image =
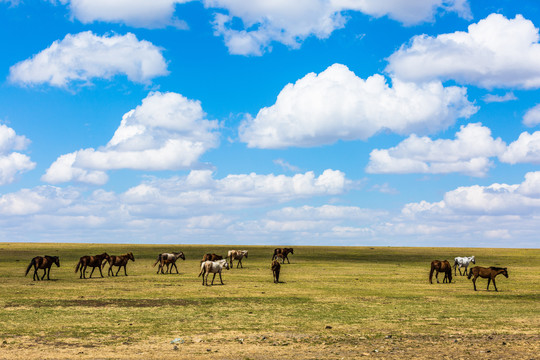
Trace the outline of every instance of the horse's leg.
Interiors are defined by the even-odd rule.
[[[93,273],[95,269],[95,267],[92,267],[92,270],[90,274],[89,278],[91,278]]]
[[[462,276],[461,267],[462,266],[458,266],[458,269],[460,273],[460,276]]]
[[[102,278],[104,277],[102,273],[101,267],[101,263],[98,267],[100,274]]]
[[[40,280],[39,277],[39,276],[37,272],[38,269],[36,265],[34,265],[34,271],[33,280],[36,281],[36,277],[38,282]]]
[[[435,273],[435,277],[438,284],[439,282],[438,277],[439,271],[436,270]]]
[[[118,276],[119,271],[121,270],[122,266],[119,266],[115,276]]]
[[[52,265],[51,263],[51,267],[48,268],[47,275],[47,279],[50,280],[50,272]]]
[[[242,259],[240,259],[239,262],[241,268],[243,268]]]
[[[44,279],[47,273],[47,269],[46,268],[42,270],[44,270],[44,273],[42,277],[41,276],[41,280],[45,280]]]
[[[495,277],[493,277],[492,282],[493,280],[493,285],[495,289],[496,292],[498,292],[498,290],[495,283]]]
[[[213,285],[216,274],[217,273],[213,273],[213,277],[211,285]]]
[[[290,262],[288,258],[288,254],[285,258],[287,259],[288,263],[289,265],[290,263]],[[284,263],[284,260],[283,261]]]
[[[473,278],[472,283],[473,281],[474,291],[477,291],[476,286],[476,281],[477,277],[476,274]]]
[[[84,279],[86,279],[86,275],[87,265],[86,263],[82,268],[81,266],[81,274],[82,274]]]
[[[127,274],[127,267],[126,269],[127,265],[126,263],[124,266],[124,267],[125,276],[129,276]]]
[[[172,273],[172,266],[174,266],[176,270],[176,273],[179,274],[178,267],[177,269],[176,263],[172,263],[171,270]]]
[[[221,272],[219,272],[220,281],[223,286],[224,284],[222,280]]]

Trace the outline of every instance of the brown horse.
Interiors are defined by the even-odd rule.
[[[92,270],[90,274],[90,279],[96,267],[98,268],[100,273],[101,277],[104,277],[101,270],[103,262],[109,259],[111,257],[106,253],[97,255],[93,256],[85,256],[81,257],[75,269],[75,273],[80,270],[80,278],[86,278],[86,270],[88,266],[92,267]]]
[[[223,256],[215,254],[216,253],[209,254],[211,253],[208,253],[204,255],[202,261],[201,259],[201,263],[207,261],[213,261],[222,260],[223,258]]]
[[[273,261],[279,254],[283,255],[283,264],[285,259],[287,260],[290,265],[290,262],[288,258],[288,254],[294,254],[293,248],[275,248],[274,251],[272,258]]]
[[[471,268],[468,278],[469,279],[474,276],[473,281],[474,289],[476,292],[476,281],[478,277],[484,278],[488,279],[487,287],[487,291],[489,291],[489,286],[491,281],[493,281],[493,285],[498,293],[495,281],[495,277],[500,274],[503,274],[508,279],[508,275],[507,268],[495,267],[491,267],[487,268],[478,266],[474,266],[476,267]]]
[[[122,255],[119,256],[111,255],[107,261],[103,263],[103,269],[106,265],[108,261],[109,267],[108,272],[108,276],[112,275],[112,276],[118,276],[119,271],[122,267],[124,268],[125,276],[127,276],[127,272],[126,267],[129,260],[135,261],[134,256],[131,251],[129,253]],[[112,269],[113,265],[118,267],[118,269],[115,275]]]
[[[439,282],[438,277],[438,273],[440,272],[444,272],[445,276],[444,275],[443,283],[447,282],[451,284],[452,278],[452,268],[450,264],[447,260],[441,261],[437,260],[433,260],[431,263],[431,268],[429,276],[429,281],[432,285],[432,276],[434,271],[436,271],[436,275],[435,276],[438,284]]]
[[[37,269],[43,269],[44,273],[40,280],[44,279],[45,275],[47,275],[47,280],[50,280],[50,270],[53,264],[60,268],[59,256],[51,256],[45,255],[44,257],[40,256],[37,256],[32,259],[26,270],[25,275],[26,277],[32,266],[34,266],[34,270],[33,279],[35,282],[36,278],[39,282],[39,276],[37,273]]]
[[[185,261],[185,256],[183,252],[175,252],[173,253],[163,253],[159,254],[157,259],[153,266],[154,267],[159,263],[158,269],[156,273],[160,273],[160,269],[162,274],[164,274],[163,270],[165,264],[167,267],[166,273],[172,273],[172,267],[174,266],[176,270],[177,274],[179,274],[176,264],[177,259],[180,258]]]
[[[279,262],[277,260],[273,260],[271,266],[271,267],[273,274],[274,283],[279,283],[280,270],[281,266]]]

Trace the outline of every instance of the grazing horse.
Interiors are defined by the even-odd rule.
[[[493,281],[493,285],[498,293],[495,281],[495,277],[500,274],[503,274],[508,279],[508,275],[507,268],[495,267],[491,267],[487,268],[478,266],[474,266],[470,271],[468,275],[468,279],[474,276],[472,281],[474,286],[474,290],[477,291],[476,286],[476,281],[478,277],[487,278],[488,280],[487,287],[487,291],[489,291],[489,286],[491,281]]]
[[[273,260],[271,266],[271,267],[273,274],[274,283],[279,283],[279,278],[281,265],[280,264],[277,260]]]
[[[452,268],[450,264],[447,260],[441,261],[437,260],[433,260],[431,263],[431,268],[429,276],[429,281],[432,285],[432,276],[434,271],[436,271],[436,275],[435,276],[438,284],[439,282],[438,277],[438,273],[440,272],[444,272],[445,274],[443,281],[444,284],[446,282],[451,283],[452,279],[452,275],[451,272]]]
[[[57,267],[60,267],[59,256],[51,256],[45,255],[44,257],[40,256],[37,256],[32,259],[26,270],[25,277],[30,270],[33,265],[34,267],[34,271],[33,278],[34,282],[37,278],[38,282],[40,279],[37,273],[37,269],[43,269],[44,273],[41,279],[42,281],[47,274],[47,280],[50,280],[50,270],[53,264],[56,264]]]
[[[214,273],[211,285],[213,285],[214,280],[217,272],[219,273],[221,284],[224,285],[221,274],[222,270],[224,267],[229,271],[229,265],[226,259],[222,259],[217,261],[206,261],[201,264],[201,270],[198,276],[203,276],[203,280],[202,284],[204,287],[205,283],[208,287],[208,277],[209,273]]]
[[[134,256],[132,252],[119,256],[111,255],[107,261],[103,263],[103,268],[106,266],[107,262],[109,263],[108,276],[112,275],[112,276],[118,276],[119,271],[122,267],[124,268],[125,276],[127,276],[127,274],[126,267],[129,260],[135,261]],[[116,275],[114,275],[112,268],[113,266],[117,266],[118,268]]]
[[[163,269],[166,264],[167,268],[165,272],[171,274],[172,270],[173,265],[176,270],[177,274],[179,274],[178,269],[176,265],[176,260],[177,262],[178,258],[182,258],[182,260],[185,260],[185,256],[183,252],[176,252],[172,253],[163,253],[159,254],[157,259],[153,266],[154,268],[159,261],[160,264],[156,273],[159,273],[160,269],[163,275],[164,274]]]
[[[468,267],[471,262],[475,265],[475,258],[476,257],[473,256],[469,257],[456,257],[454,260],[454,268],[455,274],[453,274],[457,276],[456,269],[459,269],[460,275],[463,276],[467,275],[467,271]],[[461,268],[463,267],[465,270],[462,275]]]
[[[237,267],[237,269],[239,265],[243,268],[242,262],[242,258],[248,258],[248,250],[229,250],[227,256],[229,259],[230,264],[231,268],[235,265],[233,263],[234,260],[238,260]]]
[[[108,261],[110,257],[107,253],[97,255],[93,256],[85,256],[81,257],[75,269],[75,273],[80,270],[80,278],[86,278],[86,270],[88,266],[92,267],[92,270],[90,274],[90,279],[96,267],[98,268],[100,273],[101,277],[103,277],[102,270],[101,272],[102,266],[104,261]]]
[[[204,255],[202,261],[201,259],[201,263],[207,261],[213,261],[222,260],[223,258],[223,256],[215,254],[216,253],[209,254],[211,253],[208,253]]]
[[[274,251],[272,258],[273,261],[279,254],[283,255],[283,264],[285,259],[287,260],[290,265],[290,262],[288,258],[288,254],[294,254],[293,249],[294,248],[276,248]]]

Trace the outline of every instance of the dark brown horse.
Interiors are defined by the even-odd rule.
[[[129,260],[135,261],[134,256],[131,251],[129,253],[122,255],[118,256],[114,255],[109,256],[109,259],[105,262],[103,264],[103,269],[106,265],[108,261],[109,267],[108,272],[108,276],[112,275],[112,276],[118,276],[119,271],[122,267],[124,268],[125,276],[127,276],[127,272],[126,267]],[[113,265],[118,267],[118,269],[115,275],[112,269]]]
[[[451,284],[452,278],[452,268],[450,264],[447,260],[441,261],[437,260],[433,260],[431,263],[431,268],[429,276],[429,282],[432,283],[432,276],[434,271],[436,271],[436,275],[435,276],[438,284],[439,282],[438,277],[438,273],[440,272],[444,272],[445,276],[444,275],[443,283],[447,282]]]
[[[277,260],[273,260],[271,266],[271,267],[273,274],[274,283],[279,283],[280,270],[281,266],[279,262]]]
[[[80,270],[80,278],[86,278],[86,271],[87,267],[92,267],[92,270],[90,274],[90,279],[96,267],[98,268],[102,278],[103,276],[101,269],[104,261],[108,260],[111,257],[106,253],[102,254],[93,256],[85,256],[81,257],[75,269],[75,273]]]
[[[293,248],[275,248],[274,251],[272,258],[273,261],[280,253],[283,257],[283,264],[285,259],[287,260],[290,265],[290,262],[288,258],[288,254],[294,254]]]
[[[173,253],[163,253],[159,254],[157,259],[153,266],[154,268],[158,263],[160,264],[158,268],[157,273],[162,272],[160,273],[164,274],[163,270],[166,264],[167,268],[165,272],[171,274],[173,266],[175,267],[177,274],[179,273],[176,264],[177,259],[180,258],[185,261],[185,256],[183,252],[175,252]]]
[[[484,278],[488,278],[487,289],[489,291],[489,287],[491,280],[496,291],[498,292],[495,281],[495,277],[500,274],[503,274],[508,279],[508,275],[507,268],[495,267],[491,267],[487,268],[478,266],[474,266],[476,267],[471,268],[468,278],[469,279],[474,276],[472,280],[475,292],[476,290],[476,281],[478,277]]]
[[[202,261],[201,259],[201,263],[207,261],[213,261],[222,260],[223,258],[223,256],[215,254],[216,253],[209,254],[211,253],[208,253],[204,255]]]
[[[26,270],[25,277],[30,270],[33,265],[34,269],[33,279],[35,282],[36,278],[39,282],[39,276],[37,273],[37,269],[43,269],[44,273],[40,280],[44,279],[45,275],[47,275],[47,280],[50,280],[50,270],[53,264],[60,268],[59,256],[51,256],[45,255],[44,257],[40,256],[37,256],[32,259]]]

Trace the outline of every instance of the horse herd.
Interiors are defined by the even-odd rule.
[[[492,282],[496,292],[498,292],[495,281],[495,277],[500,274],[503,274],[508,279],[508,272],[506,266],[505,268],[492,266],[487,268],[485,267],[476,266],[471,268],[469,273],[467,274],[467,270],[470,263],[476,264],[475,256],[470,257],[456,257],[454,260],[454,275],[457,276],[457,270],[459,270],[460,275],[463,276],[467,275],[469,281],[472,278],[474,289],[476,292],[476,281],[478,277],[484,278],[488,278],[487,289],[488,291],[489,289],[490,282]],[[439,284],[438,276],[439,272],[444,273],[443,283],[452,283],[452,267],[448,261],[433,260],[431,263],[431,268],[429,276],[429,281],[431,284],[434,271],[435,273],[435,278]],[[461,268],[464,268],[464,273],[461,272]]]
[[[123,255],[109,255],[106,253],[90,256],[88,255],[81,257],[75,268],[75,273],[79,272],[81,279],[86,279],[86,272],[88,267],[92,268],[89,278],[91,278],[96,268],[98,269],[101,277],[104,277],[102,271],[109,263],[108,276],[117,276],[122,267],[126,277],[128,260],[135,261],[134,253],[130,252]],[[248,250],[229,250],[225,260],[223,256],[213,253],[208,253],[204,255],[201,261],[201,270],[198,277],[203,276],[203,285],[208,285],[208,275],[213,272],[212,286],[217,273],[219,275],[222,286],[223,282],[221,275],[223,268],[228,270],[234,265],[234,261],[237,261],[237,267],[243,268],[242,261],[243,258],[248,258]],[[50,280],[50,270],[53,264],[60,268],[60,261],[58,256],[46,256],[37,256],[32,259],[26,270],[25,276],[29,274],[30,269],[34,267],[33,281],[40,280],[38,273],[38,269],[44,270],[41,280],[47,276],[47,280]],[[176,265],[176,261],[181,258],[182,260],[186,259],[183,252],[174,252],[172,253],[163,253],[159,254],[153,266],[154,267],[159,264],[157,272],[163,274],[172,273],[173,268],[179,273]],[[294,254],[293,248],[275,248],[272,258],[271,269],[273,273],[274,283],[279,283],[279,277],[281,264],[286,260],[290,264],[288,257],[289,254]],[[119,267],[115,274],[113,270],[113,266]]]
[[[127,265],[130,260],[135,261],[134,254],[130,252],[126,254],[117,256],[104,253],[92,256],[85,256],[81,257],[75,268],[75,273],[80,272],[80,279],[86,278],[87,267],[92,267],[89,278],[91,278],[96,268],[100,271],[100,277],[103,277],[102,269],[109,264],[108,276],[118,276],[119,271],[123,268],[125,276],[127,276]],[[221,273],[224,268],[228,270],[233,266],[234,261],[237,261],[237,267],[243,268],[242,259],[248,257],[248,250],[229,250],[225,259],[220,255],[213,253],[204,254],[201,263],[199,276],[203,278],[202,285],[208,285],[208,274],[213,274],[211,285],[213,285],[216,275],[219,274],[221,284],[223,284]],[[453,266],[456,277],[458,269],[461,276],[467,275],[468,279],[472,279],[475,292],[477,277],[488,278],[487,291],[491,282],[497,292],[495,277],[501,273],[508,279],[508,268],[496,267],[487,267],[473,266],[467,274],[468,267],[471,263],[476,264],[475,256],[469,257],[455,257]],[[50,270],[53,264],[60,267],[59,256],[37,256],[32,259],[26,270],[25,277],[34,266],[33,280],[40,280],[38,269],[44,270],[41,280],[46,276],[50,281]],[[172,273],[173,267],[179,273],[176,264],[177,259],[185,260],[184,252],[160,253],[152,267],[159,264],[157,272],[163,274]],[[273,253],[271,267],[274,283],[279,283],[280,269],[285,260],[290,264],[288,254],[294,254],[293,248],[276,248]],[[438,273],[444,273],[443,283],[452,283],[452,266],[448,260],[432,260],[429,281],[431,284],[434,272],[438,284]],[[113,270],[114,266],[118,268],[115,274]],[[465,269],[462,274],[461,268]]]

